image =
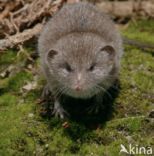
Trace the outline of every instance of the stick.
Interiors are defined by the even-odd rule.
[[[145,43],[131,39],[126,38],[128,37],[123,37],[123,40],[124,44],[125,44],[137,47],[138,48],[145,51],[148,50],[152,50],[150,51],[154,52],[154,45],[153,45],[149,43]]]
[[[36,25],[32,28],[31,29],[25,30],[23,32],[15,34],[16,35],[9,36],[9,38],[8,39],[4,39],[0,40],[0,52],[6,50],[8,48],[14,48],[12,47],[16,46],[20,44],[23,44],[24,42],[29,40],[35,36],[37,36],[40,32],[42,29],[43,25],[42,24],[38,24]]]

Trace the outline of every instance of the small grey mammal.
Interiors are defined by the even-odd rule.
[[[54,96],[55,100],[53,113],[63,119],[67,113],[64,109],[60,103],[60,97],[62,94],[71,96],[75,98],[86,99],[95,96],[96,98],[96,103],[89,110],[95,111],[102,107],[103,103],[103,96],[102,96],[118,77],[119,68],[120,64],[120,59],[123,52],[121,36],[114,26],[114,24],[107,15],[99,11],[96,7],[91,4],[84,2],[81,2],[73,4],[67,4],[56,14],[47,23],[44,28],[39,38],[38,44],[38,48],[40,56],[42,69],[47,81],[48,88]]]

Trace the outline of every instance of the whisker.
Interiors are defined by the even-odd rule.
[[[60,98],[63,92],[64,88],[65,87],[60,87],[62,88],[57,88],[57,91],[55,93],[56,98]]]
[[[109,92],[104,88],[101,86],[97,85],[95,86],[99,88],[97,89],[103,90],[106,94],[107,92],[108,97],[109,96],[112,100],[113,98]]]

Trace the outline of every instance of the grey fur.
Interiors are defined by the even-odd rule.
[[[99,12],[96,7],[88,3],[81,2],[76,4],[67,4],[53,17],[49,21],[45,26],[39,38],[38,47],[40,55],[42,69],[47,80],[50,89],[55,96],[57,102],[59,97],[62,92],[76,98],[88,98],[106,91],[113,83],[118,76],[120,61],[123,52],[122,47],[122,43],[121,38],[119,33],[116,29],[113,23],[105,13]],[[77,92],[74,88],[77,83],[79,83],[81,90]],[[92,72],[88,70],[94,62],[95,66]],[[68,64],[71,71],[67,71],[66,63]],[[64,115],[59,114],[60,117]],[[80,80],[77,82],[77,78]]]

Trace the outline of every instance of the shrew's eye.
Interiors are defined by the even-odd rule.
[[[88,71],[93,71],[95,68],[96,64],[94,63],[92,64],[91,65],[88,69]]]
[[[68,72],[72,72],[73,70],[70,65],[66,62],[64,65],[64,67]]]

